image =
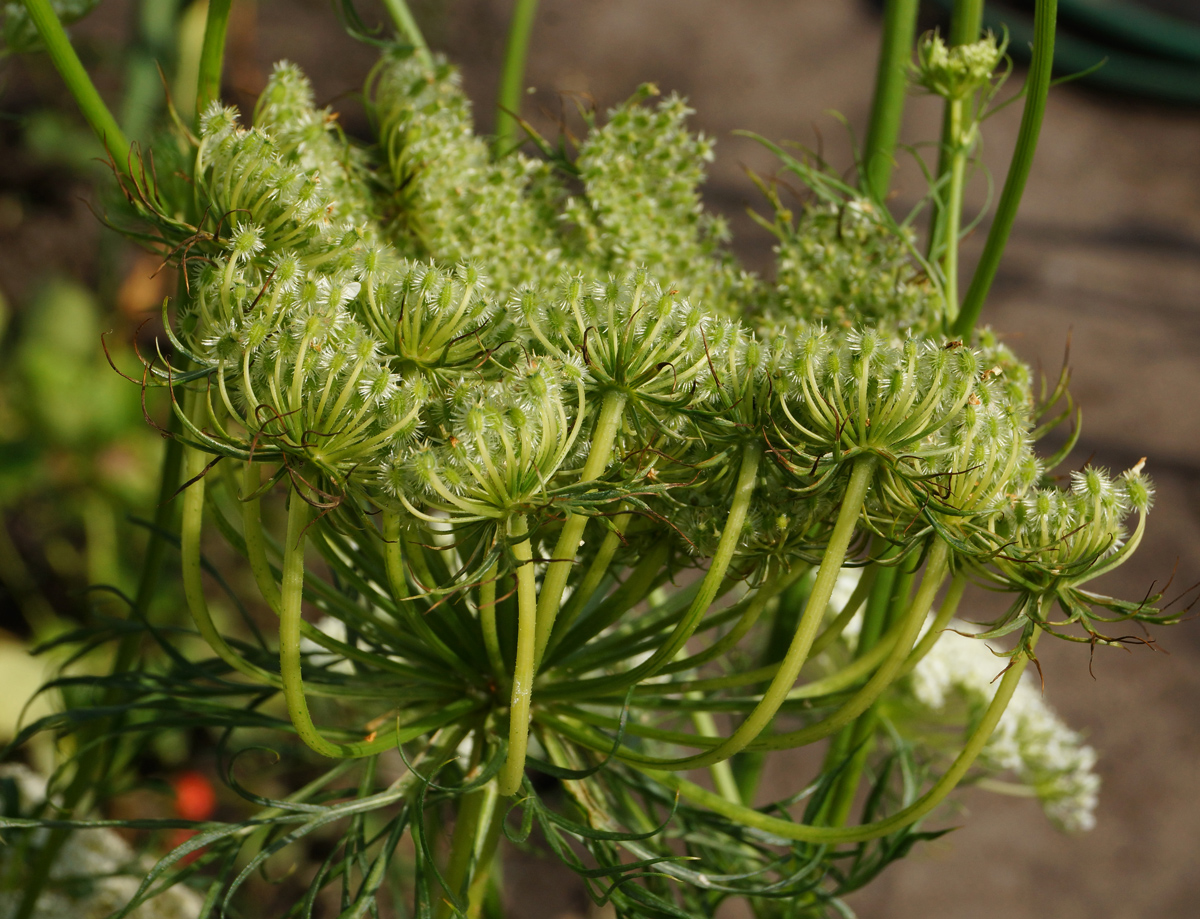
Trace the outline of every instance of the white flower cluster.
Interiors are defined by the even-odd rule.
[[[32,919],[103,919],[126,905],[136,893],[147,867],[115,831],[105,828],[73,832],[60,851],[50,874],[51,884],[39,899]],[[2,799],[6,809],[15,807],[19,815],[25,816],[46,799],[46,780],[21,764],[0,765],[0,789],[9,786]],[[132,911],[128,919],[194,919],[200,915],[202,904],[200,898],[186,887],[177,884]],[[24,849],[11,845],[0,845],[0,919],[7,919],[16,914],[25,881],[22,865],[13,865]],[[39,830],[34,841],[40,844],[48,830]]]

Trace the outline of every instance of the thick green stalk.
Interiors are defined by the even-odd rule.
[[[767,815],[759,811],[727,801],[719,795],[685,780],[676,774],[633,766],[680,793],[685,798],[729,818],[739,824],[798,841],[829,844],[862,842],[886,836],[923,818],[941,803],[961,781],[984,748],[1008,705],[1028,662],[1028,657],[1013,661],[1005,673],[992,701],[953,764],[921,798],[889,817],[872,823],[847,828],[814,826]],[[1041,630],[1036,630],[1031,641],[1030,651],[1036,643]]]
[[[791,690],[805,661],[827,607],[851,541],[874,474],[876,460],[873,454],[865,454],[854,460],[849,482],[805,609],[792,642],[770,685],[752,712],[723,744],[705,753],[671,762],[671,768],[697,768],[725,759],[742,750],[766,729]]]
[[[182,578],[186,603],[198,631],[216,654],[233,669],[254,680],[267,685],[281,686],[280,677],[246,660],[228,644],[212,620],[204,590],[201,555],[201,543],[205,490],[205,470],[208,460],[207,454],[193,448],[184,447],[185,480],[195,480],[184,490],[180,542]]]
[[[535,668],[540,665],[550,639],[561,601],[588,519],[586,515],[568,514],[553,552],[552,559],[544,574],[538,602],[535,654]],[[599,477],[607,468],[621,423],[626,400],[624,392],[612,391],[604,397],[596,423],[588,456],[580,476],[580,482],[590,482]]]
[[[873,705],[854,722],[841,730],[833,739],[826,754],[823,773],[841,768],[834,786],[822,809],[820,822],[837,826],[845,823],[859,784],[859,779],[872,745],[878,718]],[[900,576],[896,566],[887,571],[890,576],[877,582],[877,589],[872,591],[855,650],[855,660],[861,660],[881,644],[885,628],[893,626],[903,613],[908,596],[912,576],[907,572]],[[906,568],[908,562],[902,560],[899,567]]]
[[[197,120],[210,104],[220,99],[221,80],[223,68],[226,36],[232,0],[209,0],[203,45],[201,51],[199,76],[197,81],[196,114]]]
[[[40,36],[53,63],[93,131],[112,155],[117,168],[128,175],[127,155],[129,148],[128,141],[88,76],[49,0],[24,0],[27,11]]]
[[[1053,64],[1057,0],[1037,0],[1035,11],[1033,57],[1025,89],[1025,103],[1016,146],[1005,183],[983,252],[953,329],[956,335],[966,338],[972,333],[996,273],[1015,220],[1034,157],[1048,96]]]
[[[433,69],[433,59],[429,48],[405,0],[383,0],[384,5],[397,28],[414,48],[414,52],[423,65],[428,69]]]
[[[310,523],[310,506],[294,489],[290,495],[284,548],[279,625],[279,649],[282,686],[289,716],[299,736],[308,747],[324,756],[338,758],[369,756],[395,746],[397,738],[395,729],[368,741],[349,743],[330,742],[321,735],[311,719],[304,690],[300,641],[304,575],[304,553],[307,529]]]
[[[524,80],[529,43],[539,0],[516,0],[516,4],[512,15],[501,76],[497,105],[496,126],[496,150],[498,154],[508,153],[517,146],[518,120],[524,88]]]
[[[887,196],[895,160],[895,150],[902,121],[908,82],[907,72],[914,42],[919,0],[885,0],[883,33],[869,124],[862,155],[861,185],[864,192],[881,204]]]
[[[244,537],[250,568],[265,602],[277,615],[282,606],[280,592],[266,554],[266,542],[261,521],[261,502],[257,493],[261,487],[261,466],[248,461],[244,466],[241,501]]]
[[[498,571],[498,566],[494,563],[484,575],[478,589],[479,593],[478,610],[481,630],[489,664],[493,673],[493,677],[503,685],[507,680],[499,639],[496,617],[496,602]]]
[[[510,704],[509,746],[506,760],[499,777],[499,791],[504,796],[511,796],[519,790],[523,776],[528,737],[533,678],[535,673],[534,660],[537,600],[535,577],[527,522],[523,516],[516,516],[509,522],[509,534],[513,541],[511,548],[516,564],[518,607],[518,637]]]
[[[955,0],[948,37],[948,43],[952,46],[972,43],[978,40],[982,26],[982,21],[984,6],[984,0]]]
[[[943,115],[943,123],[937,170],[937,181],[945,183],[949,193],[944,204],[935,201],[931,210],[930,253],[940,249],[949,252],[946,247],[953,246],[956,270],[957,265],[958,229],[951,233],[947,221],[952,221],[956,228],[961,226],[962,188],[967,151],[960,149],[961,126],[965,100],[946,100]],[[983,0],[955,0],[947,42],[951,47],[978,41],[982,24]],[[944,277],[946,292],[945,326],[950,329],[957,314],[958,304],[957,269],[953,285]],[[956,169],[962,174],[958,177],[957,202],[951,200],[956,197],[954,176]]]

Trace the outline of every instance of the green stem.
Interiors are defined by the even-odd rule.
[[[887,0],[884,10],[883,33],[870,119],[863,149],[861,183],[864,192],[881,204],[887,196],[895,160],[895,150],[902,121],[908,82],[907,72],[914,42],[919,0]]]
[[[480,833],[487,828],[488,817],[485,813],[485,807],[488,803],[489,791],[494,786],[492,782],[465,795],[458,806],[443,883],[447,897],[440,902],[435,913],[435,919],[448,919],[455,914],[461,915],[461,911],[455,904],[461,904],[468,891],[468,879],[478,847]],[[471,768],[476,767],[481,739],[477,732],[475,747],[472,756]],[[500,797],[492,793],[492,806]]]
[[[807,657],[819,626],[823,618],[855,530],[875,469],[874,454],[865,454],[854,460],[849,482],[807,603],[790,646],[768,688],[755,708],[724,743],[708,752],[670,762],[671,768],[697,768],[728,758],[745,748],[768,726],[791,690]]]
[[[496,782],[490,782],[483,790],[487,795],[482,809],[488,823],[482,833],[476,850],[473,874],[468,894],[467,919],[478,919],[481,913],[489,881],[493,876],[492,867],[500,836],[504,823],[504,815],[500,810],[501,797]]]
[[[948,43],[952,46],[972,43],[978,40],[982,26],[982,21],[984,6],[984,0],[955,0],[948,37]]]
[[[984,748],[1008,705],[1028,662],[1028,657],[1013,662],[1004,674],[996,693],[983,716],[955,761],[926,794],[913,803],[887,818],[871,823],[849,828],[814,826],[770,816],[748,807],[737,805],[670,772],[664,772],[633,766],[693,802],[706,807],[740,824],[790,839],[806,842],[833,844],[862,842],[886,836],[923,818],[942,802],[960,782]],[[1040,635],[1040,630],[1035,630],[1030,645],[1031,651]]]
[[[204,590],[201,550],[205,489],[205,469],[208,460],[207,455],[193,448],[185,447],[184,472],[187,482],[194,479],[184,492],[180,542],[182,578],[186,603],[198,631],[216,654],[233,669],[255,681],[278,687],[281,683],[280,677],[246,660],[229,645],[212,620]]]
[[[983,0],[955,0],[947,42],[951,47],[978,41],[982,23]],[[957,149],[956,142],[957,133],[952,112],[956,101],[960,112],[958,119],[960,123],[963,100],[947,100],[943,112],[943,123],[936,176],[939,183],[949,182]],[[931,254],[942,247],[947,237],[946,221],[949,214],[954,213],[956,222],[961,225],[961,211],[952,211],[949,203],[943,206],[935,200],[931,210],[931,225],[929,248]],[[954,318],[947,316],[946,328],[951,326]],[[955,285],[954,289],[956,305],[958,289]]]
[[[516,516],[509,523],[509,534],[513,541],[511,548],[516,564],[518,603],[518,638],[511,694],[510,711],[509,746],[506,760],[499,777],[499,791],[505,797],[515,794],[520,788],[523,776],[528,737],[533,678],[535,670],[534,661],[537,601],[535,576],[527,522],[523,516]]]
[[[261,466],[247,461],[244,467],[241,501],[244,537],[249,565],[264,600],[277,616],[282,606],[280,592],[266,554],[266,542],[261,519],[261,502],[258,493],[261,487]]]
[[[524,80],[528,50],[538,4],[538,0],[516,0],[510,24],[499,88],[496,121],[496,153],[504,155],[517,146],[518,120],[524,88]]]
[[[945,577],[948,565],[949,551],[946,543],[937,538],[930,550],[925,572],[921,585],[903,621],[903,628],[888,656],[864,686],[832,715],[821,721],[796,731],[772,735],[761,746],[766,749],[787,749],[809,743],[835,733],[863,713],[892,683],[909,656],[922,626]]]
[[[691,637],[721,588],[726,585],[726,575],[741,537],[755,487],[763,447],[755,441],[744,446],[732,500],[719,541],[699,590],[690,605],[665,642],[645,661],[624,673],[574,683],[574,687],[593,695],[622,690],[654,675],[671,662]]]
[[[496,618],[496,602],[498,571],[498,566],[494,563],[484,575],[479,587],[479,600],[478,607],[481,630],[489,663],[494,678],[502,684],[507,683],[507,676],[501,651]]]
[[[969,140],[964,135],[964,124],[965,101],[961,98],[947,101],[947,136],[950,145],[948,184],[941,243],[944,248],[943,264],[946,327],[952,327],[959,313],[959,252],[963,198],[967,161],[969,153]]]
[[[433,70],[433,59],[429,48],[422,33],[405,0],[383,0],[386,9],[398,29],[413,47],[415,53],[422,64],[427,69]]]
[[[561,603],[563,593],[589,518],[580,514],[568,514],[544,575],[538,601],[535,653],[535,671],[543,659]],[[596,423],[588,456],[580,476],[580,483],[593,481],[603,473],[608,465],[620,426],[626,401],[625,393],[614,391],[604,397]]]
[[[220,100],[221,79],[224,61],[226,35],[232,0],[209,0],[203,44],[201,51],[199,75],[197,83],[196,108],[197,121],[209,105]]]
[[[289,716],[298,734],[305,744],[320,755],[336,758],[364,757],[395,747],[398,735],[394,729],[369,741],[342,743],[328,741],[319,732],[311,719],[304,690],[300,647],[304,574],[304,553],[307,529],[310,521],[310,505],[294,489],[289,496],[287,527],[284,547],[279,625],[279,649],[282,686]]]
[[[877,580],[891,569],[877,565],[873,565],[864,572],[846,604],[829,626],[816,637],[808,653],[809,659],[813,659],[840,637],[845,628],[871,593]]]
[[[973,331],[996,273],[1015,220],[1034,157],[1048,96],[1053,64],[1057,0],[1037,0],[1035,11],[1033,57],[1025,89],[1026,98],[1016,146],[1002,193],[982,254],[952,331],[965,339]]]
[[[623,535],[632,517],[628,512],[616,516],[588,570],[556,618],[546,653],[553,651],[576,618],[590,600],[608,572],[612,559],[623,540]]]
[[[57,15],[48,0],[24,0],[26,8],[53,63],[93,131],[113,157],[116,168],[126,174],[130,173],[126,157],[130,146],[116,120],[103,101],[82,65]]]

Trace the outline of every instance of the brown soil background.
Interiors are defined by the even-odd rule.
[[[1070,335],[1074,396],[1085,411],[1083,435],[1068,467],[1088,460],[1119,470],[1146,456],[1159,493],[1145,542],[1133,560],[1101,585],[1122,596],[1139,596],[1179,565],[1181,588],[1200,574],[1200,113],[1066,87],[1054,91],[1024,205],[985,316],[1024,358],[1056,372]],[[1200,626],[1192,622],[1158,633],[1165,654],[1101,650],[1090,679],[1086,647],[1051,643],[1042,654],[1048,700],[1098,749],[1103,786],[1097,829],[1078,838],[1056,834],[1033,802],[967,791],[961,813],[942,815],[963,828],[917,850],[850,902],[864,919],[1137,919],[1190,919],[1200,914]],[[859,135],[864,130],[880,33],[872,7],[849,0],[542,0],[526,83],[537,88],[525,108],[551,134],[564,92],[588,94],[602,110],[647,81],[687,96],[696,110],[695,125],[719,141],[706,196],[733,224],[739,252],[752,269],[769,266],[769,238],[744,217],[744,206],[761,204],[742,168],[770,174],[772,161],[753,142],[730,135],[738,128],[816,146],[839,168],[852,163],[847,131],[829,112],[839,111]],[[314,78],[319,97],[343,109],[349,130],[362,128],[361,112],[352,98],[373,59],[372,51],[342,36],[324,0],[260,0],[257,18],[236,17],[227,95],[244,105],[253,99],[275,59],[292,58]],[[0,286],[18,306],[33,274],[52,266],[94,280],[96,228],[69,194],[48,191],[51,207],[31,211],[13,225],[0,220]],[[505,0],[453,0],[422,5],[432,42],[460,64],[486,132],[510,3]],[[576,886],[551,863],[522,858],[508,865],[513,919],[567,919],[589,911]],[[984,163],[1002,178],[1021,114],[1015,105],[986,123]],[[99,47],[117,47],[127,30],[128,6],[115,0],[80,32]],[[941,112],[931,99],[911,97],[904,139],[914,144],[936,138]],[[914,203],[924,190],[919,173],[909,164],[896,177],[898,208]],[[767,776],[780,793],[795,779],[782,761]],[[983,242],[981,232],[967,242],[968,265]],[[985,185],[977,180],[971,198],[980,203]],[[973,595],[980,610],[989,598]]]

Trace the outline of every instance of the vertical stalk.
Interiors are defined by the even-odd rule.
[[[93,131],[112,155],[117,168],[123,173],[128,174],[126,155],[129,149],[128,141],[88,76],[49,0],[24,0],[26,8],[53,63]]]
[[[495,131],[496,136],[495,149],[498,155],[506,154],[518,146],[517,135],[519,115],[524,87],[524,80],[529,43],[539,0],[517,0],[511,19],[499,87]]]
[[[863,192],[881,204],[886,198],[894,165],[894,153],[902,120],[907,86],[907,71],[915,35],[919,0],[885,0],[883,33],[869,124],[862,155],[861,181]]]
[[[266,546],[261,517],[261,500],[257,493],[262,486],[260,466],[251,462],[246,462],[244,468],[241,501],[244,537],[249,565],[264,600],[277,616],[282,605],[280,592],[266,554]]]
[[[424,67],[428,69],[433,69],[433,59],[429,48],[405,0],[383,0],[384,6],[398,29],[413,47],[414,52]]]
[[[246,660],[228,644],[212,620],[204,590],[201,545],[206,484],[204,477],[207,455],[191,447],[185,449],[185,476],[192,481],[183,493],[183,504],[180,539],[181,571],[186,603],[199,633],[219,657],[234,670],[258,682],[268,685],[280,685],[279,677]]]
[[[1048,96],[1053,64],[1057,0],[1037,0],[1035,11],[1033,57],[1025,88],[1025,103],[1016,146],[993,222],[983,252],[953,329],[954,333],[965,338],[972,333],[996,273],[1016,216],[1034,157]]]
[[[497,580],[499,576],[497,564],[493,564],[484,575],[479,588],[479,597],[478,608],[481,630],[489,664],[492,670],[494,678],[502,685],[508,681],[501,652],[496,617],[496,608]]]
[[[945,317],[944,322],[947,327],[952,327],[959,313],[959,250],[966,167],[971,141],[964,129],[965,99],[952,99],[947,101],[946,129],[943,143],[948,144],[949,170],[945,211],[943,215],[941,234],[941,243],[944,248],[942,264],[944,277]]]
[[[219,100],[225,48],[225,42],[232,0],[209,0],[204,39],[201,51],[199,76],[197,84],[196,113],[198,119],[210,104]]]
[[[948,99],[944,109],[942,134],[936,175],[939,182],[945,181],[948,192],[945,204],[934,202],[931,213],[930,254],[944,247],[945,324],[948,329],[952,326],[958,311],[957,253],[961,223],[962,191],[967,151],[961,148],[962,123],[965,99]],[[982,24],[983,0],[955,0],[947,41],[951,47],[978,41]],[[952,269],[954,277],[952,282],[950,275]]]
[[[511,551],[516,562],[518,601],[518,637],[511,695],[510,712],[509,745],[506,762],[499,775],[499,789],[502,796],[511,796],[519,790],[523,777],[528,737],[534,665],[537,601],[535,578],[527,520],[522,516],[514,516],[507,527],[512,541]]]
[[[550,639],[556,617],[559,611],[563,593],[589,517],[579,514],[568,514],[553,552],[553,557],[544,574],[538,602],[535,653],[535,668],[540,664]],[[594,429],[591,448],[580,476],[580,482],[589,482],[599,477],[607,468],[623,415],[626,399],[625,393],[614,391],[605,395]]]

